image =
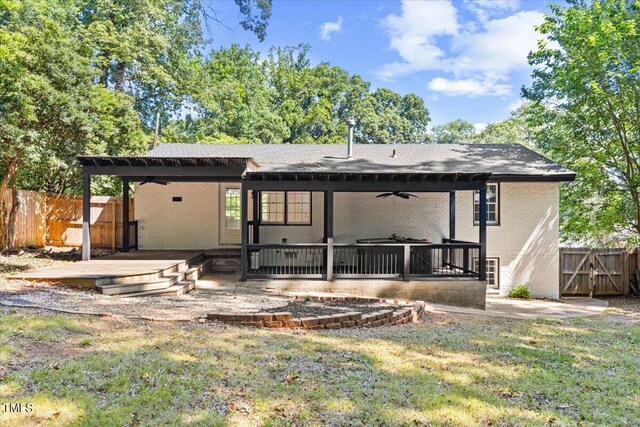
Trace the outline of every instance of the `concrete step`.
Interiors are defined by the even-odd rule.
[[[199,263],[192,266],[188,269],[184,271],[185,276],[185,280],[192,280],[196,281],[203,275],[211,269],[212,261],[211,259],[206,259]]]
[[[96,286],[96,289],[99,293],[107,295],[114,295],[148,291],[152,290],[165,289],[185,279],[185,274],[182,272],[172,272],[157,280],[151,281],[143,281],[123,283],[113,283]]]
[[[196,280],[187,280],[185,281],[181,281],[167,288],[163,289],[152,290],[125,294],[118,296],[124,298],[131,297],[154,296],[178,296],[183,295],[196,288]]]
[[[240,266],[241,264],[241,260],[238,256],[238,258],[214,258],[210,259],[211,263],[211,267],[214,268],[218,266]]]
[[[232,265],[223,265],[219,266],[212,266],[210,271],[214,273],[236,273],[240,271],[240,266]]]
[[[225,248],[221,249],[216,249],[208,251],[204,254],[206,258],[240,258],[241,252],[239,248]]]

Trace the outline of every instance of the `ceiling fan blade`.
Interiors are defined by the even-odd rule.
[[[382,193],[378,195],[377,194],[376,198],[385,198],[390,196],[394,193]]]
[[[144,180],[140,182],[139,185],[141,186],[146,184],[150,182],[151,181]]]
[[[405,193],[410,197],[418,198],[416,197],[419,197],[415,195],[410,193]]]
[[[409,195],[405,193],[401,193],[397,194],[397,196],[402,198],[405,199],[409,199]]]

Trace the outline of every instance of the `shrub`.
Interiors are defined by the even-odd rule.
[[[529,289],[526,285],[522,284],[515,287],[509,292],[508,296],[511,298],[527,299],[531,299],[531,293]]]

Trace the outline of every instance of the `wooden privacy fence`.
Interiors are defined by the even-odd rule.
[[[81,246],[82,240],[82,196],[59,196],[46,193],[19,190],[20,204],[16,219],[16,233],[14,242],[16,247],[34,246],[38,247],[46,245],[59,246]],[[100,196],[92,196],[91,201],[91,242],[93,248],[109,248],[114,249],[122,246],[122,199],[118,197]],[[130,221],[134,215],[134,203],[130,200]],[[9,206],[11,202],[11,194],[5,194],[5,200]]]
[[[638,262],[639,254],[638,248],[630,249],[598,249],[576,248],[560,248],[560,294],[564,296],[573,295],[591,295],[598,296],[627,295],[631,292],[638,293],[638,283],[640,279],[640,275]]]

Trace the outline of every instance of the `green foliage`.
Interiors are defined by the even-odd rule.
[[[511,289],[508,295],[509,298],[526,299],[531,299],[531,293],[529,289],[526,285],[522,284],[521,284]]]
[[[527,120],[527,113],[530,107],[527,103],[512,112],[508,118],[502,121],[489,123],[486,128],[476,135],[474,139],[474,143],[518,143],[533,149],[536,148],[531,128]]]
[[[413,94],[402,96],[387,89],[370,90],[370,84],[357,75],[351,75],[342,69],[324,62],[312,67],[309,57],[309,47],[305,45],[272,49],[265,60],[260,60],[260,55],[249,48],[235,45],[212,52],[204,65],[200,89],[193,97],[195,113],[169,124],[163,134],[166,141],[199,141],[216,140],[223,134],[242,142],[257,143],[343,143],[347,133],[346,120],[351,117],[357,119],[353,137],[359,143],[424,142],[429,114],[421,98]]]
[[[600,0],[588,1],[577,0],[569,2],[569,7],[551,6],[552,13],[538,29],[549,41],[540,44],[538,50],[530,55],[529,62],[535,67],[532,86],[524,91],[524,95],[534,103],[529,122],[537,129],[535,137],[540,147],[555,160],[566,165],[578,173],[577,182],[563,190],[562,211],[562,228],[565,238],[608,245],[638,243],[640,239],[640,93],[640,12],[638,2],[619,0]]]
[[[443,125],[434,126],[431,133],[432,135],[432,142],[442,144],[449,144],[470,143],[474,142],[475,134],[475,129],[473,124],[465,120],[458,119]]]
[[[202,73],[200,49],[203,45],[201,22],[211,20],[209,5],[199,0],[18,0],[0,0],[0,169],[4,178],[10,162],[17,165],[18,184],[21,188],[62,193],[77,193],[80,189],[79,170],[75,157],[79,155],[123,155],[140,154],[147,150],[155,114],[161,111],[166,118],[183,111]],[[236,0],[243,20],[240,24],[264,38],[271,0]],[[120,184],[108,177],[94,180],[94,192],[112,194],[120,192]]]

